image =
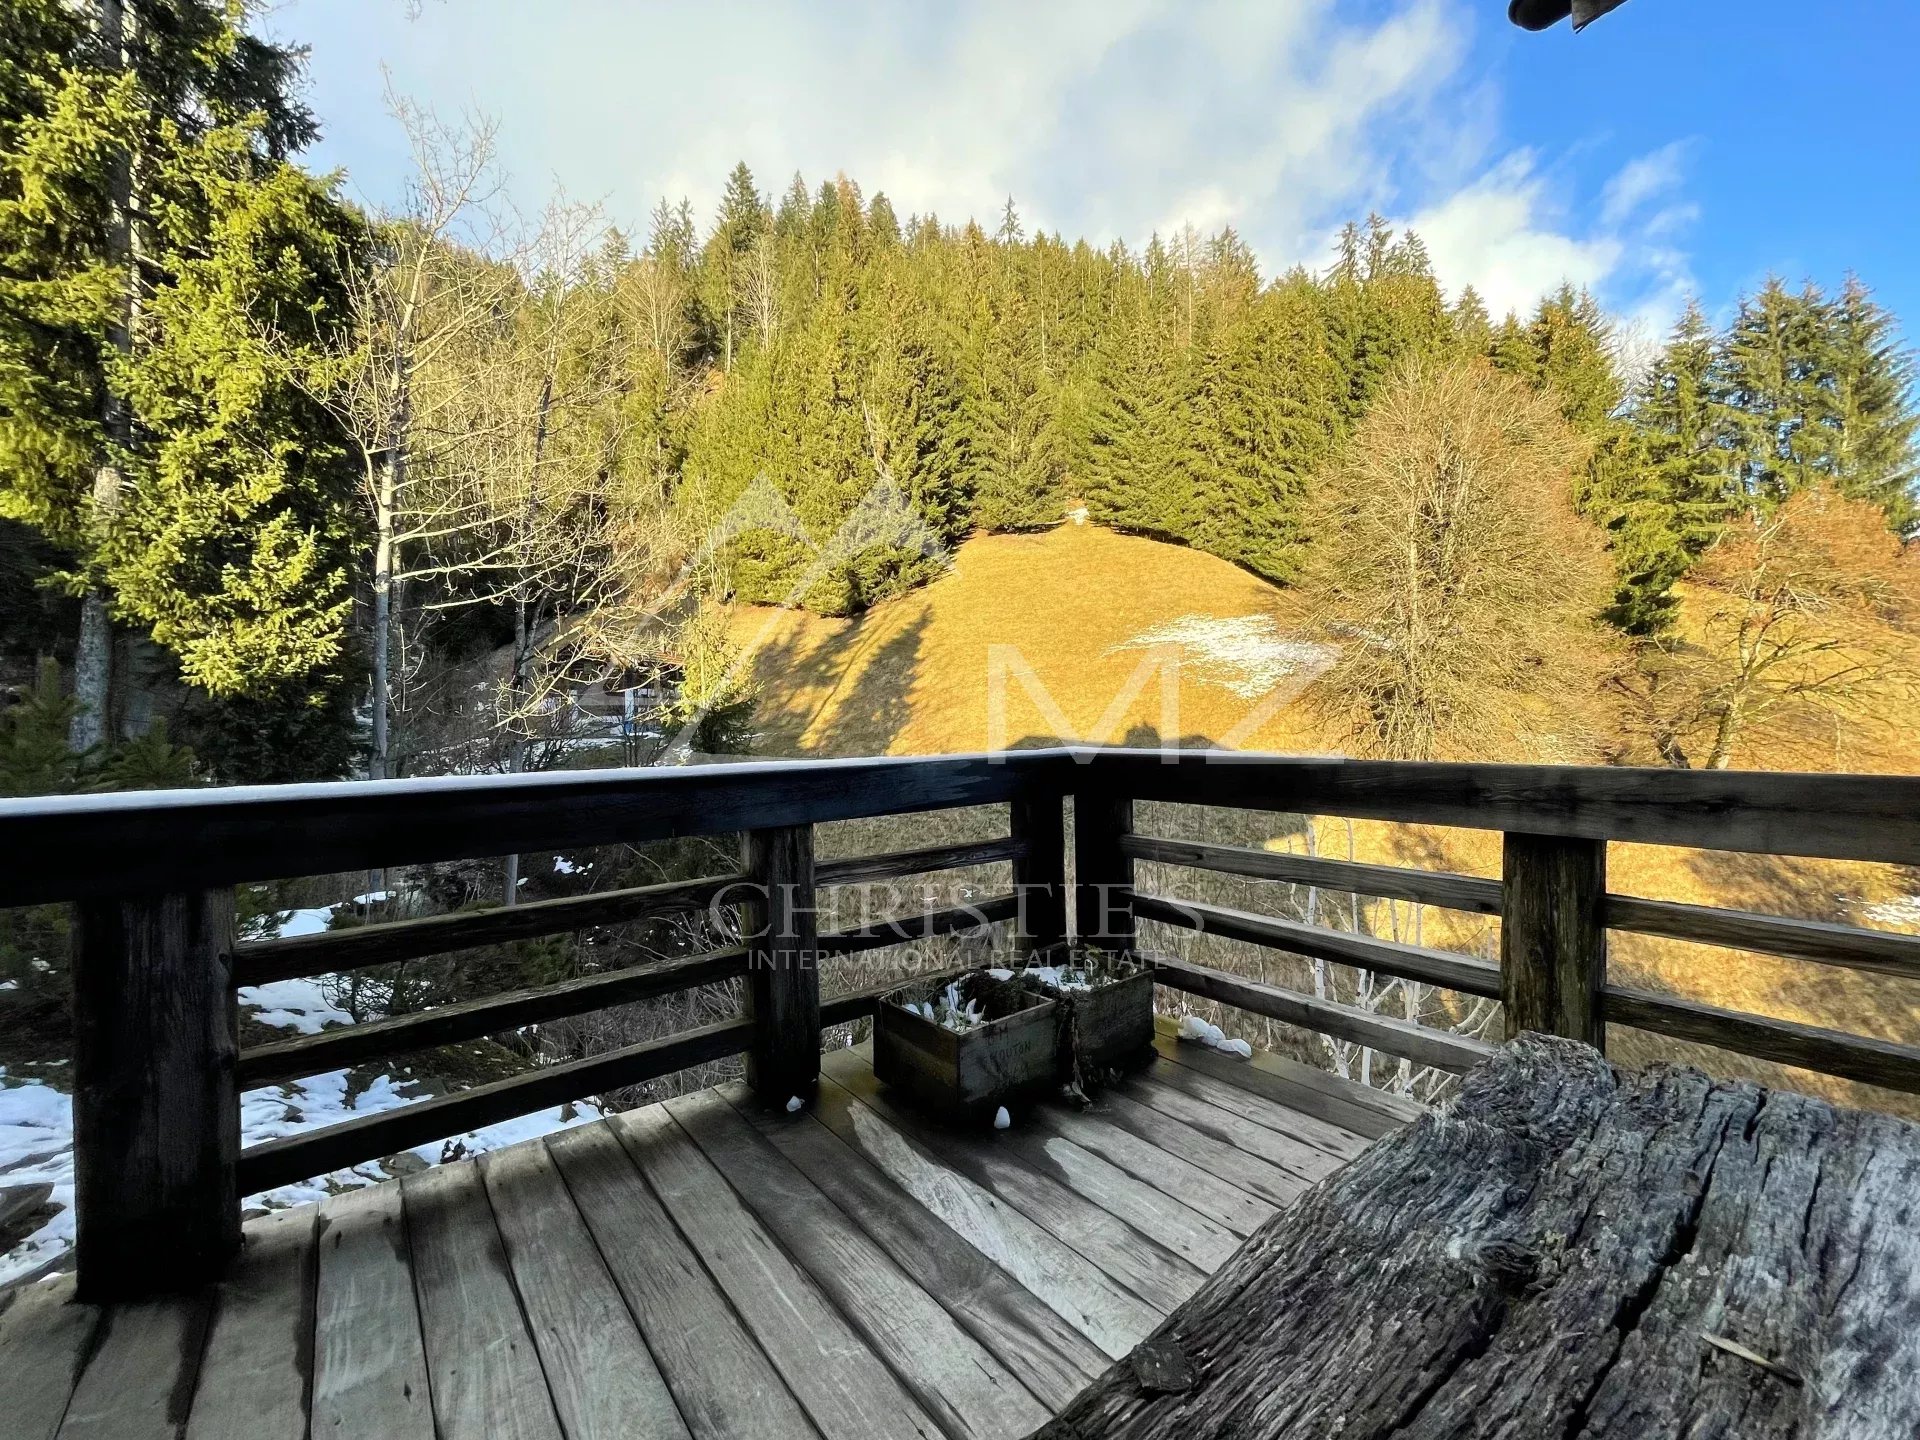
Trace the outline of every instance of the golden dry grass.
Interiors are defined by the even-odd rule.
[[[762,751],[786,754],[960,753],[987,749],[996,741],[992,671],[996,655],[1008,676],[1000,729],[1008,743],[1206,741],[1252,750],[1318,748],[1305,708],[1285,700],[1262,717],[1262,700],[1239,696],[1217,676],[1191,661],[1179,668],[1172,729],[1151,651],[1126,645],[1156,628],[1194,616],[1226,620],[1266,617],[1281,633],[1296,629],[1301,621],[1298,598],[1202,552],[1083,525],[1070,525],[1037,534],[977,536],[959,548],[952,571],[928,586],[850,621],[753,606],[734,613],[730,638],[751,651]],[[1145,686],[1125,701],[1127,686],[1144,678]],[[1017,678],[1023,664],[1033,683]],[[1057,703],[1057,714],[1034,691]]]

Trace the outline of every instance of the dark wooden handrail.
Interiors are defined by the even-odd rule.
[[[1795,856],[1920,864],[1920,777],[1581,766],[1369,761],[1214,752],[1101,749],[1069,751],[1084,780],[1144,800],[1604,840]]]
[[[1030,787],[1058,794],[1097,792],[1150,800],[1785,855],[1920,864],[1920,777],[1369,761],[1217,752],[1067,747],[985,755],[838,760],[153,792],[0,800],[0,906],[68,901],[135,892],[157,893],[297,875],[827,821],[1006,801]]]
[[[809,761],[172,791],[0,800],[0,850],[11,862],[0,869],[0,907],[128,894],[178,891],[303,875],[361,871],[397,865],[744,831],[1008,801],[1025,785],[1061,778],[1065,751],[1018,751],[1002,755]]]

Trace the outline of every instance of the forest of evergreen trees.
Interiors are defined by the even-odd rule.
[[[1297,576],[1306,544],[1305,492],[1397,367],[1419,357],[1479,358],[1556,396],[1566,419],[1593,443],[1591,474],[1577,501],[1613,534],[1622,585],[1612,618],[1629,634],[1656,635],[1667,622],[1672,584],[1733,512],[1776,502],[1818,478],[1882,507],[1895,534],[1915,524],[1911,367],[1887,314],[1851,276],[1836,295],[1769,282],[1719,333],[1691,306],[1643,376],[1628,380],[1610,319],[1591,296],[1567,288],[1495,326],[1470,286],[1449,305],[1417,234],[1395,233],[1379,216],[1343,229],[1331,267],[1265,278],[1236,234],[1155,236],[1138,252],[1025,233],[1012,200],[993,231],[914,217],[902,228],[888,202],[841,178],[811,196],[798,178],[777,207],[758,194],[744,165],[733,172],[717,223],[696,252],[687,211],[663,211],[640,264],[687,265],[696,363],[713,372],[689,415],[680,465],[709,507],[726,506],[759,474],[775,484],[820,544],[884,467],[939,536],[1056,524],[1071,499],[1102,524],[1193,545],[1281,583]],[[917,577],[908,560],[877,557],[805,596],[807,605],[836,612],[854,609]],[[777,540],[742,539],[732,580],[747,599],[786,598]]]
[[[1629,366],[1611,320],[1592,296],[1568,288],[1496,321],[1469,287],[1449,301],[1419,238],[1376,217],[1344,227],[1329,265],[1265,276],[1240,236],[1184,231],[1129,248],[1028,231],[1012,199],[992,222],[909,214],[845,177],[771,193],[740,164],[712,220],[663,201],[642,238],[558,203],[534,233],[510,235],[489,210],[490,142],[402,105],[421,179],[394,214],[365,215],[295,161],[317,124],[289,95],[298,56],[258,41],[208,0],[142,0],[117,45],[64,0],[22,0],[0,45],[0,561],[12,651],[56,656],[76,670],[79,710],[107,708],[95,651],[105,624],[150,637],[177,662],[194,743],[213,774],[242,780],[345,773],[358,764],[352,715],[373,688],[375,775],[409,769],[385,728],[429,656],[514,646],[505,727],[538,692],[539,635],[572,625],[577,655],[613,630],[590,616],[670,618],[687,591],[849,615],[938,574],[941,553],[972,531],[1046,528],[1079,504],[1095,522],[1200,548],[1283,585],[1340,536],[1315,533],[1311,500],[1392,378],[1420,363],[1487,365],[1550,397],[1585,446],[1571,501],[1606,533],[1616,584],[1601,621],[1639,644],[1658,644],[1674,623],[1675,588],[1720,536],[1818,484],[1879,508],[1891,538],[1916,530],[1914,369],[1891,317],[1851,275],[1830,288],[1770,281],[1719,326],[1691,306],[1649,364]],[[76,749],[102,743],[79,719]]]

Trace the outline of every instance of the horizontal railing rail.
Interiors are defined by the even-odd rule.
[[[537,1069],[499,1081],[248,1148],[238,1156],[238,1193],[251,1194],[336,1170],[605,1091],[640,1084],[701,1064],[741,1054],[752,1044],[754,1024],[751,1018],[739,1018],[624,1047],[604,1054]],[[81,1253],[83,1281],[87,1256]]]
[[[939,846],[888,854],[854,857],[817,863],[815,872],[817,885],[821,887],[866,884],[899,878],[991,864],[1024,858],[1029,848],[1024,840],[1011,838]]]
[[[1506,875],[1500,880],[1139,834],[1127,829],[1114,847],[1127,864],[1118,889],[1133,917],[1534,1009],[1533,1022],[1507,1020],[1506,1029],[1551,1027],[1603,1044],[1607,1022],[1890,1089],[1920,1093],[1920,1048],[1607,983],[1605,932],[1617,930],[1769,954],[1906,979],[1920,979],[1920,937],[1864,927],[1626,896],[1604,890],[1605,837],[1540,833],[1555,816],[1529,815],[1531,830],[1509,831]],[[1342,929],[1166,897],[1137,889],[1131,867],[1136,860],[1502,917],[1502,961],[1496,963]],[[1279,808],[1278,794],[1312,814],[1304,789],[1335,814],[1373,814],[1389,792],[1431,822],[1461,823],[1447,790],[1493,788],[1488,777],[1463,783],[1450,767],[1362,766],[1374,783],[1328,782],[1324,773],[1341,762],[1273,762],[1283,778],[1305,770],[1309,781],[1289,787],[1241,759],[1203,773],[1239,773],[1250,783],[1168,789],[1161,768],[1147,769],[1134,756],[1101,756],[1104,790],[1238,808]],[[1536,767],[1465,767],[1508,772],[1507,794],[1561,790],[1593,804],[1580,829],[1626,829],[1664,844],[1699,835],[1699,819],[1690,813],[1712,790],[1701,785],[1680,816],[1622,826],[1593,819],[1626,792],[1589,779],[1586,771],[1549,785]],[[1812,832],[1793,843],[1801,855],[1845,848],[1853,857],[1905,863],[1904,829],[1882,825],[1884,806],[1871,806],[1844,847],[1819,834],[1833,818],[1830,803]],[[1798,795],[1810,781],[1864,777],[1743,776],[1742,793],[1776,780]],[[1396,1031],[1371,1026],[1371,1047],[1413,1059]],[[1350,1018],[1344,1033],[1324,1024],[1310,1027],[1351,1041],[1359,1034]],[[1906,777],[1872,777],[1875,784],[1912,791]],[[1297,1015],[1310,997],[1289,995],[1283,1005]],[[1528,857],[1544,849],[1554,862],[1542,866]],[[1559,818],[1582,809],[1576,804],[1559,807]]]
[[[543,901],[334,930],[289,938],[242,942],[235,946],[235,982],[243,987],[342,971],[635,921],[678,911],[699,910],[723,900],[728,891],[752,883],[744,872],[703,879],[621,889]]]
[[[1501,996],[1499,965],[1455,952],[1411,945],[1351,931],[1293,921],[1194,902],[1171,901],[1148,893],[1135,893],[1135,915],[1199,932],[1238,940],[1494,1000]]]
[[[1920,1049],[1617,986],[1605,973],[1609,930],[1734,947],[1900,978],[1920,978],[1920,936],[1608,893],[1607,846],[1614,841],[1920,865],[1920,778],[1436,764],[1072,747],[997,755],[780,763],[0,801],[0,905],[74,904],[76,1178],[83,1291],[101,1299],[200,1282],[237,1244],[238,1197],[736,1054],[761,1097],[776,1104],[817,1084],[821,1029],[870,1014],[885,984],[822,998],[818,961],[1011,923],[1023,949],[1053,948],[1070,937],[1132,951],[1139,923],[1158,923],[1502,1003],[1505,1034],[1539,1028],[1604,1045],[1608,1022],[1878,1085],[1920,1092]],[[697,836],[742,836],[741,864],[723,874],[549,900],[236,943],[233,886],[254,881]],[[238,1092],[719,983],[741,986],[739,1017],[239,1150]],[[719,947],[241,1049],[233,1007],[236,989],[706,910]],[[1140,834],[1134,811],[1149,801],[1471,828],[1504,835],[1499,879]],[[1499,917],[1498,961],[1139,889],[1141,862]],[[1472,1037],[1146,951],[1163,986],[1442,1069],[1468,1069],[1489,1047]],[[998,838],[815,861],[816,824],[985,804],[1008,806],[1009,831]],[[998,864],[1010,866],[1012,886],[981,885],[984,896],[819,933],[815,913],[820,892]]]
[[[1397,899],[1475,913],[1498,914],[1501,901],[1500,881],[1451,873],[1388,866],[1207,843],[1170,840],[1148,835],[1132,835],[1122,838],[1122,852],[1136,859],[1381,898]]]
[[[1484,1041],[1309,995],[1175,959],[1157,956],[1153,964],[1157,983],[1255,1013],[1449,1071],[1464,1072],[1493,1054],[1493,1047]]]
[[[446,1045],[737,978],[746,972],[748,951],[734,948],[689,957],[600,972],[539,987],[526,988],[385,1019],[325,1029],[315,1034],[240,1050],[237,1074],[243,1090],[343,1068],[359,1063]]]

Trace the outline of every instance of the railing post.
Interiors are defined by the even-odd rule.
[[[230,889],[121,897],[77,904],[73,913],[74,1111],[78,1295],[90,1303],[128,1300],[198,1287],[216,1277],[239,1244],[237,1007],[232,978],[234,899]]]
[[[1135,919],[1133,911],[1134,863],[1121,849],[1121,838],[1132,831],[1132,798],[1090,787],[1076,791],[1074,800],[1075,910],[1076,933],[1080,942],[1120,951],[1131,951],[1135,943]]]
[[[1012,861],[1012,874],[1018,904],[1016,946],[1022,957],[1032,957],[1039,952],[1064,943],[1067,938],[1064,796],[1056,789],[1031,785],[1022,788],[1010,802],[1010,834],[1026,846],[1025,852]]]
[[[1601,994],[1605,982],[1607,934],[1603,919],[1606,873],[1606,841],[1509,832],[1504,836],[1501,941],[1501,985],[1507,1038],[1530,1030],[1579,1040],[1605,1050]]]
[[[762,1103],[784,1105],[792,1096],[811,1101],[818,1086],[821,1034],[812,826],[805,824],[746,832],[744,865],[752,886],[744,918],[748,952],[747,1012],[755,1027],[747,1061],[747,1079]]]

